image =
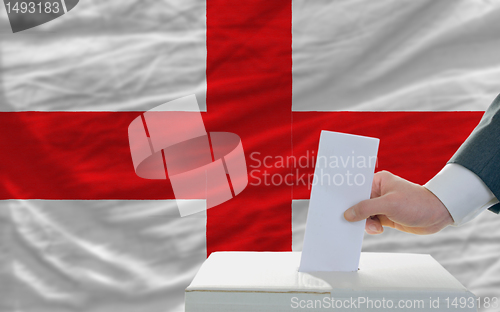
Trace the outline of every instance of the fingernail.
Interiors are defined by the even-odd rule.
[[[374,224],[370,224],[368,228],[373,232],[379,232],[379,231],[376,225]]]
[[[351,219],[354,220],[356,217],[356,213],[354,209],[350,209],[350,210],[349,214]]]

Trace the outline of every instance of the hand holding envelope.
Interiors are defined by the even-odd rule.
[[[387,226],[402,231],[415,234],[430,234],[435,233],[454,222],[448,210],[436,196],[424,187],[410,182],[386,171],[382,171],[375,174],[371,194],[371,199],[362,201],[347,210],[344,214],[346,220],[352,222],[357,222],[361,220],[367,219],[366,229],[369,234],[379,234],[383,232],[383,226]]]

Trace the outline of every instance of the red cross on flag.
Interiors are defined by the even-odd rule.
[[[472,1],[317,1],[295,0],[285,1],[163,0],[159,1],[115,0],[107,1],[82,1],[70,12],[50,22],[13,35],[5,11],[0,12],[0,311],[122,311],[183,311],[184,291],[203,261],[213,251],[283,251],[300,250],[320,131],[327,130],[380,138],[377,170],[387,170],[421,185],[438,173],[479,121],[485,109],[499,92],[500,68],[498,34],[500,30],[500,3]],[[241,137],[249,183],[241,193],[209,210],[180,218],[171,182],[138,177],[129,149],[128,130],[130,123],[153,107],[195,93],[206,132],[229,132]],[[480,231],[455,229],[429,238],[414,238],[393,232],[364,240],[367,250],[431,253],[462,281],[470,281],[469,289],[479,297],[493,294],[495,280],[489,280],[462,262],[453,261],[465,246],[486,257],[483,263],[498,275],[500,271],[492,266],[500,257],[485,244],[467,244],[459,239],[487,232],[498,233],[498,227],[481,219]]]

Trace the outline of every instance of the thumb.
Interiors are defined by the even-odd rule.
[[[383,196],[362,201],[346,210],[344,213],[344,217],[347,221],[351,222],[360,221],[366,219],[371,216],[381,214],[387,214],[390,206],[387,196]]]

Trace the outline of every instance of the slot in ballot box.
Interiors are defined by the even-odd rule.
[[[469,291],[434,259],[430,255],[420,254],[385,253],[362,253],[358,272],[318,272],[304,273],[298,271],[301,256],[301,252],[217,252],[211,254],[202,266],[192,282],[185,291],[186,312],[241,312],[322,311],[397,311],[477,311],[475,295]]]

